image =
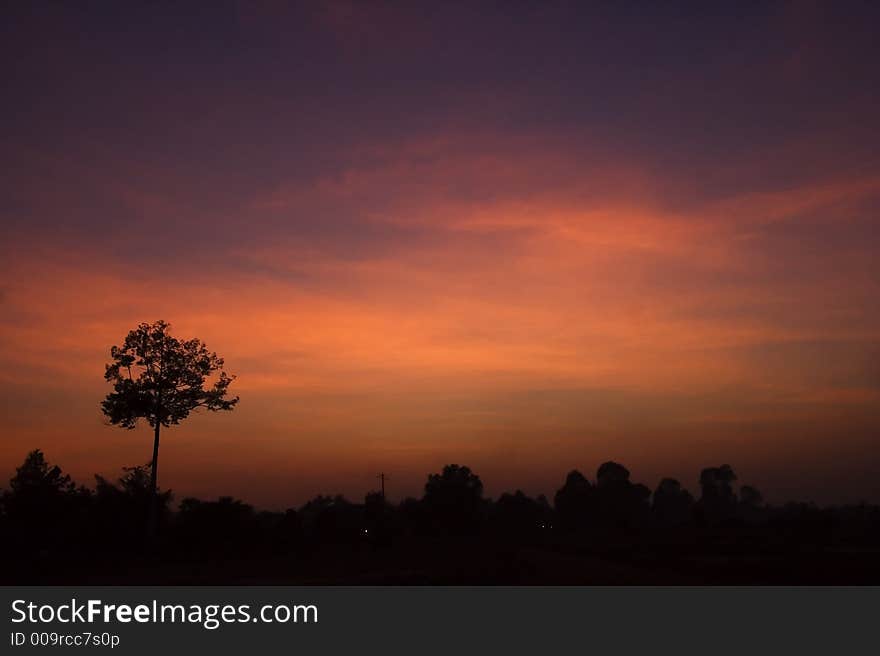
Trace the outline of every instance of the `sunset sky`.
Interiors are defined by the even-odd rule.
[[[880,499],[880,52],[880,3],[730,3],[728,11],[709,5],[545,3],[523,1],[456,3],[314,2],[144,3],[5,3],[0,24],[2,174],[0,178],[0,485],[37,446],[81,482],[150,460],[151,435],[107,426],[100,412],[108,350],[139,322],[166,319],[179,337],[199,337],[225,358],[241,401],[234,413],[195,415],[163,434],[159,483],[180,497],[232,495],[268,509],[297,505],[316,494],[341,492],[357,500],[387,471],[389,496],[419,495],[426,475],[453,461],[475,469],[492,496],[517,487],[552,496],[572,467],[593,476],[602,460],[618,460],[651,489],[668,474],[696,493],[700,467],[727,463],[775,503],[798,497],[825,503]]]

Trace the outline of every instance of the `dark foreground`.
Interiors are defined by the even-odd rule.
[[[295,552],[258,555],[208,554],[198,557],[182,557],[171,554],[88,557],[34,556],[4,563],[3,580],[6,584],[167,585],[570,585],[842,585],[880,584],[880,548],[873,546],[831,546],[779,544],[758,533],[748,536],[713,532],[642,544],[597,544],[574,538],[553,538],[517,545],[476,537],[406,537],[391,544],[321,545]]]
[[[174,509],[170,492],[152,495],[148,467],[127,468],[117,483],[97,477],[94,489],[78,486],[36,451],[30,453],[0,498],[0,583],[30,585],[48,584],[191,585],[247,584],[412,585],[659,585],[663,584],[842,585],[880,584],[880,507],[868,504],[823,508],[807,503],[768,506],[755,488],[745,485],[735,489],[736,476],[729,465],[705,468],[700,475],[700,496],[696,499],[674,479],[663,479],[654,491],[629,480],[629,470],[613,461],[601,465],[592,481],[576,470],[569,473],[551,501],[543,497],[532,498],[518,491],[492,499],[483,498],[481,481],[470,469],[453,464],[428,477],[423,497],[390,504],[381,492],[368,493],[363,503],[353,503],[340,496],[318,496],[298,508],[279,512],[258,511],[244,502],[224,496],[211,502],[186,497]]]

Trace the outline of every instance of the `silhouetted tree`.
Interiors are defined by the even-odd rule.
[[[16,473],[10,480],[10,493],[16,503],[31,502],[40,502],[75,492],[75,485],[69,475],[63,473],[60,467],[56,465],[50,465],[40,449],[35,449],[27,454],[22,465],[16,469]]]
[[[558,490],[554,497],[554,505],[561,528],[571,530],[586,527],[593,518],[595,506],[595,490],[592,484],[578,470],[572,470],[567,476],[563,487]]]
[[[675,526],[685,524],[692,519],[694,500],[691,494],[681,486],[678,480],[670,478],[663,478],[658,486],[653,495],[652,513],[656,524],[663,526]]]
[[[536,499],[532,499],[520,490],[516,490],[513,494],[503,493],[492,506],[490,518],[494,529],[509,535],[525,535],[539,533],[550,528],[552,511],[545,497],[541,495]]]
[[[362,508],[351,503],[341,495],[331,496],[320,495],[308,501],[298,512],[301,518],[304,531],[308,536],[319,541],[328,542],[350,542],[359,538],[362,534],[363,525]]]
[[[761,520],[764,514],[764,503],[762,494],[753,486],[745,485],[740,487],[739,494],[738,512],[740,517],[749,522],[755,522]]]
[[[122,346],[112,346],[111,353],[112,362],[105,367],[105,379],[113,384],[114,391],[108,395],[102,403],[102,410],[112,424],[132,430],[142,418],[154,429],[154,437],[150,487],[154,499],[153,506],[157,504],[157,471],[160,428],[178,424],[196,409],[203,408],[210,411],[231,410],[238,403],[238,397],[227,398],[228,388],[234,378],[223,370],[224,361],[197,339],[179,340],[170,335],[170,325],[161,320],[151,324],[143,323],[127,335]],[[155,528],[156,508],[151,511],[151,533]],[[213,383],[206,387],[207,379],[215,377]]]
[[[201,553],[212,552],[229,553],[227,552],[250,550],[258,546],[261,540],[257,516],[252,506],[234,498],[226,496],[213,501],[203,501],[193,498],[182,499],[176,520],[178,534],[189,548],[196,548]]]
[[[633,484],[629,479],[630,473],[628,469],[618,463],[610,461],[602,464],[597,471],[596,502],[597,523],[609,528],[631,528],[647,517],[649,506],[650,490],[642,484]]]
[[[138,537],[142,537],[145,524],[150,514],[153,501],[153,493],[151,487],[150,463],[143,465],[123,468],[123,474],[115,484],[99,475],[95,475],[96,482],[94,499],[95,507],[95,519],[101,532],[111,530],[121,538],[123,543],[139,545]],[[169,507],[173,496],[170,490],[157,493],[157,522],[163,523],[169,511]]]
[[[76,524],[79,514],[85,511],[90,495],[86,488],[77,488],[69,476],[63,473],[59,466],[49,464],[41,450],[37,449],[28,453],[23,463],[10,480],[10,489],[3,493],[3,506],[10,537],[20,545],[32,548],[47,548],[64,539]]]
[[[597,486],[601,488],[629,482],[630,473],[628,469],[618,463],[612,461],[608,461],[600,465],[597,471]]]
[[[429,475],[425,487],[425,492],[422,503],[425,512],[434,528],[450,532],[470,532],[476,529],[482,519],[483,503],[482,495],[483,487],[481,480],[468,467],[450,463],[443,468],[442,473]]]
[[[725,464],[718,467],[711,467],[703,469],[700,477],[701,495],[697,509],[703,520],[713,523],[724,521],[733,517],[736,512],[737,500],[733,485],[737,478],[730,465]]]

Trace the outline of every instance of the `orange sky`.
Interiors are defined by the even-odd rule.
[[[5,183],[7,236],[0,264],[0,396],[5,438],[0,443],[0,475],[5,479],[31,448],[39,447],[82,482],[150,459],[148,430],[129,432],[104,425],[99,409],[108,350],[139,322],[166,319],[180,337],[198,336],[225,358],[242,403],[232,414],[194,416],[163,436],[159,482],[181,496],[230,494],[265,507],[296,505],[317,493],[342,492],[356,500],[387,471],[391,497],[419,493],[426,474],[454,461],[479,472],[492,496],[516,486],[551,495],[572,467],[592,474],[602,460],[618,459],[651,488],[666,474],[695,489],[700,467],[727,462],[776,502],[797,496],[825,502],[880,498],[876,442],[880,401],[880,326],[877,223],[880,168],[869,153],[877,125],[838,118],[868,116],[877,99],[843,87],[834,103],[796,112],[792,126],[763,125],[745,99],[718,119],[715,95],[692,84],[696,64],[671,58],[669,80],[681,80],[682,113],[704,123],[678,122],[662,97],[635,106],[621,90],[600,110],[585,96],[577,113],[560,87],[530,86],[502,68],[482,70],[484,86],[461,84],[448,106],[434,110],[402,86],[353,96],[364,102],[363,114],[346,117],[345,100],[325,90],[326,116],[279,93],[267,76],[231,91],[211,78],[189,88],[173,120],[160,99],[141,111],[143,87],[173,91],[188,81],[182,71],[160,82],[128,79],[131,91],[92,101],[105,109],[108,125],[76,106],[64,126],[39,113],[52,88],[21,84],[20,97],[38,108],[10,139],[17,172]],[[782,85],[787,95],[809,94],[816,75],[831,75],[834,39],[810,22],[795,30],[791,52],[760,51],[755,57],[768,68],[756,82],[737,66],[733,82],[759,95]],[[381,12],[351,52],[330,44],[344,65],[382,67],[418,43],[379,45],[384,30],[413,18]],[[420,53],[427,80],[411,83],[427,94],[451,89],[434,79],[458,64]],[[632,55],[617,54],[621,88],[651,88]],[[319,14],[328,44],[348,34],[348,13]],[[21,63],[47,76],[63,64],[26,50]],[[278,80],[318,85],[305,65],[276,69]],[[424,110],[418,121],[379,122],[401,105]],[[77,95],[114,73],[113,63],[83,75]],[[205,52],[178,53],[192,74],[206,71]],[[78,42],[55,39],[56,46],[86,60],[95,54]],[[276,50],[246,55],[265,64],[294,46],[276,44]],[[65,16],[50,25],[62,37],[83,16]],[[268,29],[266,20],[239,17],[236,30]],[[556,119],[550,121],[530,104],[539,90]],[[724,58],[707,63],[731,75]],[[327,77],[346,75],[324,61]],[[47,29],[40,17],[20,20]]]

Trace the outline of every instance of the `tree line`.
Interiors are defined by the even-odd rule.
[[[728,464],[701,470],[698,496],[692,496],[676,479],[663,478],[654,490],[630,480],[630,472],[619,463],[607,462],[600,465],[592,481],[576,469],[570,472],[551,500],[542,495],[533,498],[518,490],[491,499],[484,497],[482,479],[468,467],[452,464],[427,477],[422,496],[390,504],[379,490],[368,492],[362,502],[353,502],[340,495],[318,495],[301,506],[281,512],[259,511],[243,501],[226,496],[208,501],[184,497],[174,509],[172,492],[159,490],[157,523],[161,547],[181,556],[211,553],[283,553],[325,543],[384,546],[411,536],[496,538],[518,543],[582,536],[605,538],[612,536],[637,541],[677,531],[771,527],[775,530],[805,529],[829,539],[844,528],[860,538],[878,539],[880,511],[876,506],[822,509],[810,504],[794,503],[775,508],[765,504],[754,486],[735,487],[736,475]],[[115,482],[96,474],[93,488],[77,485],[59,466],[51,464],[40,449],[30,452],[0,495],[0,530],[5,551],[47,555],[78,550],[140,553],[153,548],[146,529],[154,500],[150,464],[125,468]]]

